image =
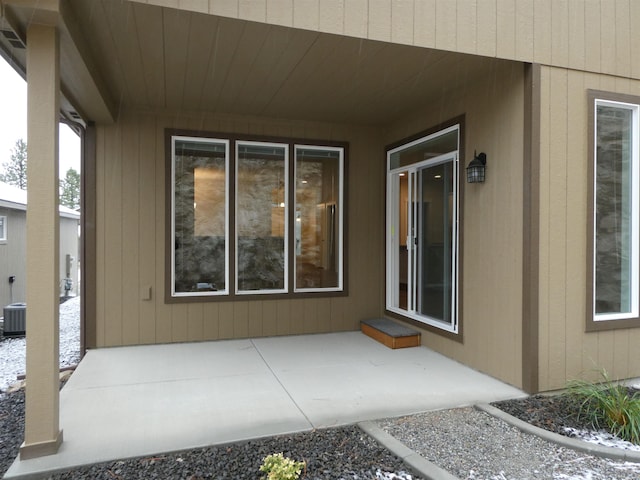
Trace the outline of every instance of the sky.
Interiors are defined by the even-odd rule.
[[[9,161],[17,140],[22,139],[27,142],[27,84],[2,57],[0,57],[0,166],[4,163]],[[59,170],[61,179],[65,176],[66,171],[71,167],[80,172],[80,137],[65,125],[61,123],[60,127],[59,154]]]

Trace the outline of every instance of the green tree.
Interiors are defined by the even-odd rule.
[[[25,141],[21,139],[18,139],[11,153],[10,160],[2,164],[2,173],[0,173],[0,181],[12,185],[16,186],[23,190],[27,190],[27,145]]]
[[[80,175],[74,168],[69,168],[64,178],[60,180],[60,204],[72,209],[77,210],[80,208]]]

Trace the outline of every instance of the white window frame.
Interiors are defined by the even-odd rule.
[[[596,98],[593,105],[594,124],[593,139],[594,162],[593,169],[593,232],[593,251],[592,266],[593,270],[592,287],[592,306],[593,318],[595,322],[622,320],[639,317],[639,303],[640,269],[638,264],[640,257],[639,246],[640,236],[639,221],[640,211],[638,203],[639,199],[640,179],[640,147],[639,138],[640,134],[639,123],[640,105],[631,103]],[[630,300],[631,307],[629,312],[597,314],[595,305],[596,299],[596,281],[597,275],[596,254],[597,250],[596,227],[597,183],[597,147],[598,137],[597,133],[598,119],[597,108],[603,106],[631,110],[632,114],[632,125],[631,132],[632,136],[631,149],[631,203],[632,209],[631,216],[631,237],[630,242],[631,248],[630,261],[631,265]]]
[[[289,185],[289,144],[285,143],[267,142],[243,140],[237,140],[235,143],[235,172],[234,179],[236,187],[235,190],[235,216],[234,220],[235,224],[235,284],[235,294],[239,296],[248,295],[266,295],[287,293],[289,289],[288,281],[289,277]],[[284,196],[285,200],[284,213],[284,289],[239,290],[238,283],[238,239],[237,216],[238,195],[237,191],[238,173],[238,158],[239,148],[244,145],[265,147],[284,148]]]
[[[1,224],[2,228],[0,230],[0,242],[5,243],[6,243],[7,239],[7,216],[5,215],[0,215]]]
[[[294,261],[293,273],[294,287],[294,293],[325,292],[338,292],[343,291],[344,261],[343,260],[343,240],[344,196],[344,147],[339,147],[295,144],[293,164],[294,172],[294,190],[293,194],[294,202],[294,212],[297,211],[297,155],[298,149],[324,151],[335,151],[339,153],[339,170],[338,215],[338,284],[336,287],[316,288],[299,288],[296,286],[297,280],[297,258],[294,251],[293,257]]]
[[[171,297],[188,297],[221,296],[228,295],[229,291],[229,205],[230,167],[229,163],[230,151],[230,141],[226,139],[202,137],[184,136],[172,136],[171,139]],[[224,144],[225,148],[225,286],[224,290],[191,292],[176,292],[175,287],[175,213],[175,167],[176,163],[175,154],[175,146],[177,141],[190,141],[200,143]]]
[[[459,178],[460,174],[459,169],[460,134],[461,124],[456,124],[431,134],[406,143],[387,151],[387,171],[386,230],[386,297],[385,306],[387,311],[391,312],[451,333],[457,334],[459,329],[459,262],[458,262],[460,243],[459,234],[460,196]],[[395,291],[391,286],[398,282],[399,271],[399,264],[394,263],[395,253],[399,248],[399,233],[396,229],[394,223],[395,212],[399,211],[399,203],[398,186],[394,182],[397,174],[406,171],[416,171],[420,168],[435,166],[449,161],[453,162],[454,187],[453,204],[454,214],[452,235],[454,244],[452,254],[452,274],[451,323],[446,322],[424,315],[420,314],[408,305],[406,310],[394,306],[396,299],[394,295]],[[392,154],[404,150],[451,132],[458,131],[458,149],[420,162],[405,166],[401,166],[391,169]],[[412,282],[411,275],[408,270],[408,288],[412,288]]]

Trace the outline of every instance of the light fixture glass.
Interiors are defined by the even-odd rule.
[[[474,150],[474,157],[466,169],[467,175],[467,183],[482,183],[485,181],[486,159],[486,155],[483,151],[478,155]]]

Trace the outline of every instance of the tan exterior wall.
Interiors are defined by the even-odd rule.
[[[409,120],[395,125],[387,138],[391,143],[459,115],[465,114],[465,158],[459,159],[462,172],[473,156],[474,149],[487,153],[486,183],[482,184],[468,184],[462,179],[463,201],[462,317],[463,343],[425,330],[422,336],[423,344],[450,357],[516,386],[522,386],[522,301],[523,203],[524,65],[502,61],[495,66],[493,73],[484,78],[475,78],[472,84],[461,90],[445,92],[436,103],[420,111]]]
[[[548,67],[543,67],[541,73],[541,87],[540,190],[540,254],[539,315],[540,339],[539,348],[540,362],[539,381],[541,390],[550,390],[564,387],[567,380],[584,375],[595,377],[595,369],[604,368],[615,378],[627,378],[640,376],[640,328],[586,333],[586,296],[588,287],[587,274],[588,143],[592,137],[588,129],[588,110],[587,89],[593,89],[626,94],[640,95],[640,82],[623,78]]]
[[[96,342],[88,341],[88,346],[109,346],[297,334],[358,329],[359,320],[380,315],[384,296],[384,262],[382,237],[384,213],[382,147],[378,130],[347,126],[200,114],[130,113],[122,114],[117,124],[97,128],[97,246]],[[182,304],[165,304],[163,293],[165,278],[165,128],[169,128],[341,141],[349,141],[348,174],[348,232],[347,247],[349,296],[330,298],[230,302],[224,301]],[[141,300],[141,289],[152,286],[151,301]]]
[[[463,317],[464,343],[425,330],[423,343],[440,352],[512,384],[522,385],[522,216],[524,108],[524,65],[510,62],[495,62],[495,68],[485,78],[475,78],[473,84],[460,90],[445,92],[433,103],[407,116],[407,120],[383,129],[196,114],[124,113],[116,125],[97,127],[97,252],[96,347],[353,330],[361,319],[379,316],[384,312],[384,146],[464,113],[467,157],[460,160],[463,169],[470,160],[474,149],[488,153],[487,182],[481,185],[464,185]],[[165,275],[165,141],[164,128],[172,128],[349,141],[348,200],[348,296],[332,298],[165,304],[163,294]],[[141,300],[141,291],[147,286],[152,286],[152,300]]]
[[[132,0],[137,2],[316,31],[500,58],[523,61],[636,78],[640,78],[640,56],[634,53],[640,41],[640,2],[632,0],[382,0],[373,2],[361,0]]]

